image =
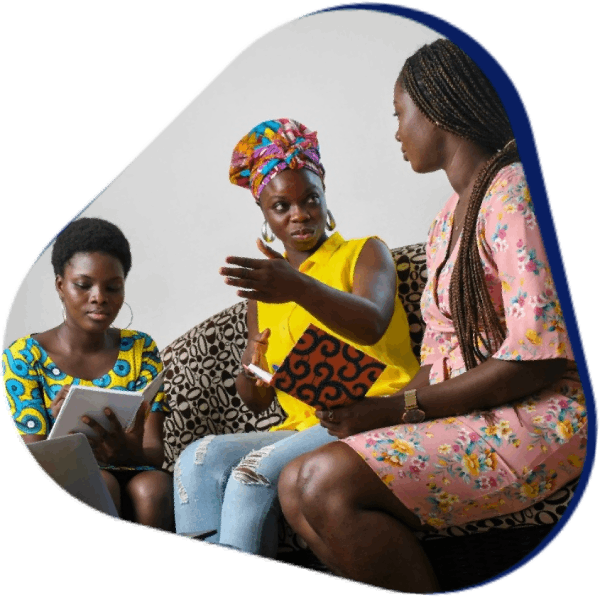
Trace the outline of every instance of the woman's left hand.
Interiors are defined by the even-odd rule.
[[[317,410],[315,414],[321,425],[327,429],[329,434],[341,439],[364,432],[394,425],[401,424],[403,411],[402,407],[394,397],[382,397],[366,398],[348,406],[338,407],[331,410]]]
[[[267,303],[284,303],[294,300],[302,290],[302,275],[291,266],[283,256],[258,240],[257,247],[268,259],[257,259],[231,256],[226,258],[227,263],[239,267],[222,267],[218,272],[225,277],[226,284],[244,289],[236,291],[238,296]]]
[[[127,430],[123,429],[119,421],[111,409],[107,408],[104,411],[110,423],[111,430],[107,431],[103,426],[89,416],[82,417],[82,421],[90,427],[96,434],[94,438],[88,440],[98,462],[116,465],[132,465],[144,463],[143,451],[144,425],[149,405],[143,401],[136,415],[133,426]]]

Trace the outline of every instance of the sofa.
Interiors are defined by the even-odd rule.
[[[172,472],[178,455],[186,446],[205,435],[259,431],[264,431],[283,420],[284,415],[276,400],[267,411],[256,416],[246,408],[236,391],[235,380],[246,343],[246,301],[235,304],[194,327],[161,351],[165,369],[165,390],[172,410],[165,420],[165,462],[162,468]],[[435,569],[443,590],[456,590],[484,582],[519,564],[550,533],[567,510],[578,485],[576,480],[547,499],[523,511],[455,527],[417,534]],[[413,351],[418,359],[424,327],[420,311],[420,299],[426,280],[425,245],[420,243],[393,249],[399,283],[398,293],[407,314]],[[321,570],[325,569],[282,518],[278,559]]]

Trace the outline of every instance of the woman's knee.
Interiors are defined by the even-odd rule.
[[[159,507],[168,507],[172,504],[173,496],[173,485],[171,476],[167,472],[155,470],[156,471],[145,471],[138,474],[126,485],[126,492],[133,503]]]
[[[119,483],[115,476],[106,470],[102,469],[101,472],[102,477],[107,487],[119,515],[121,514],[121,491]]]
[[[274,457],[272,453],[277,449],[277,444],[271,444],[251,451],[243,457],[235,467],[231,470],[231,479],[243,486],[258,486],[275,489],[277,486],[282,466],[280,459]]]
[[[295,460],[286,467],[282,473],[279,485],[280,501],[289,508],[298,508],[306,515],[310,516],[311,512],[335,508],[339,498],[334,496],[344,495],[346,491],[348,467],[353,464],[348,461],[345,449],[339,447],[345,445],[337,442],[322,447]]]
[[[226,436],[209,435],[202,438],[186,447],[176,460],[174,468],[174,487],[180,504],[187,504],[208,482],[212,488],[215,482],[219,487],[225,483],[231,469],[231,458],[228,458],[229,452],[223,445],[223,440]]]
[[[289,462],[283,469],[278,480],[278,494],[280,503],[285,511],[296,507],[300,500],[298,477],[303,462],[309,455],[303,455]]]

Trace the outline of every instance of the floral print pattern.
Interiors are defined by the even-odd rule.
[[[370,431],[343,440],[358,452],[396,496],[427,525],[442,528],[519,511],[547,497],[580,474],[585,457],[587,422],[585,402],[559,303],[521,164],[512,164],[498,173],[483,201],[478,218],[477,240],[489,291],[498,314],[508,330],[506,339],[492,357],[507,360],[566,358],[569,362],[567,373],[559,382],[514,404],[498,408],[491,413],[480,413]],[[421,352],[421,364],[431,364],[430,383],[434,384],[462,374],[466,370],[450,314],[449,286],[460,240],[448,256],[454,210],[459,196],[453,195],[430,227],[427,256],[428,280],[422,299],[422,311],[426,326]]]

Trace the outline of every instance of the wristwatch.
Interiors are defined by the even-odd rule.
[[[420,423],[425,419],[425,412],[419,408],[417,401],[417,390],[415,389],[404,391],[404,413],[402,417],[402,421],[409,424]]]

